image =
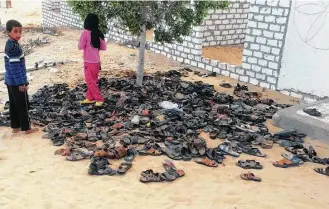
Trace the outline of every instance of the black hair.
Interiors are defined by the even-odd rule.
[[[89,13],[86,18],[84,22],[84,29],[90,30],[91,32],[91,42],[93,47],[96,48],[100,49],[100,38],[104,40],[104,34],[100,31],[98,27],[99,27],[99,19],[97,15],[95,14]]]
[[[22,27],[21,23],[15,20],[9,20],[8,22],[7,20],[6,26],[6,30],[9,32],[11,32],[14,27]]]

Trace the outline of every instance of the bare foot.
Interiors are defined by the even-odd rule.
[[[12,133],[16,133],[20,132],[20,128],[13,128],[12,131]]]
[[[30,134],[34,133],[38,131],[38,128],[31,128],[30,130],[26,131],[25,130],[25,134]]]

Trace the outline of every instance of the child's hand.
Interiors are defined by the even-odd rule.
[[[23,85],[21,86],[19,86],[19,91],[24,92],[26,92],[28,88],[27,86]]]

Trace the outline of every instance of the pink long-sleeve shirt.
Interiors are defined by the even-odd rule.
[[[91,63],[99,63],[100,61],[100,56],[99,51],[98,49],[93,47],[91,41],[91,31],[85,29],[81,35],[78,46],[79,50],[83,50],[83,56],[84,62]],[[105,40],[104,40],[100,38],[100,50],[104,50],[104,52],[107,48]]]

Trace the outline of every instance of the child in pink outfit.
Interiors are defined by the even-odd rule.
[[[84,27],[85,29],[82,34],[78,46],[79,50],[83,50],[84,67],[85,79],[88,88],[85,101],[81,101],[81,104],[92,104],[96,102],[96,106],[103,106],[104,99],[97,84],[98,80],[99,72],[101,68],[100,63],[100,59],[99,50],[106,50],[107,48],[104,38],[104,35],[100,32],[98,28],[99,22],[97,15],[93,14],[88,14],[84,22]]]

